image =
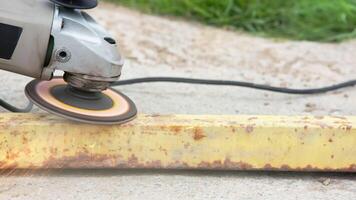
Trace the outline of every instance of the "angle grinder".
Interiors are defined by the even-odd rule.
[[[123,59],[119,52],[116,40],[89,15],[82,9],[91,9],[98,5],[97,0],[10,0],[0,0],[0,69],[36,78],[26,86],[25,93],[32,102],[41,108],[57,115],[82,122],[100,124],[120,124],[134,119],[137,113],[136,105],[125,95],[111,88],[111,84],[120,78],[123,65]],[[64,72],[63,77],[54,77],[55,70]]]

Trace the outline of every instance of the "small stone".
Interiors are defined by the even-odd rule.
[[[329,178],[320,178],[318,181],[324,185],[325,186],[326,186],[330,185],[331,181],[331,179]]]
[[[312,112],[316,110],[317,110],[317,105],[313,103],[309,103],[305,104],[305,110],[303,111],[308,112]]]

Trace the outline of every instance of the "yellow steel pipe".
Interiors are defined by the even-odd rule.
[[[352,172],[356,171],[356,117],[331,117],[295,116],[195,116],[173,115],[162,116],[140,115],[135,121],[119,126],[100,126],[76,123],[45,114],[1,114],[0,119],[0,169],[18,168],[22,169],[55,168],[160,168],[169,169],[217,169],[240,170],[275,170],[308,171],[343,171]]]

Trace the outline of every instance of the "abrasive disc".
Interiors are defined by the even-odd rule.
[[[25,91],[28,98],[35,104],[41,108],[51,113],[74,120],[88,123],[99,124],[121,124],[130,121],[136,117],[137,111],[135,104],[125,95],[113,89],[108,89],[102,92],[97,93],[81,91],[70,86],[61,78],[55,78],[50,81],[34,80],[27,85]]]

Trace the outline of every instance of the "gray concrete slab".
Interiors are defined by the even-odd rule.
[[[103,4],[99,9],[90,12],[117,37],[121,48],[127,58],[127,62],[123,74],[123,79],[146,76],[176,76],[249,81],[287,87],[304,88],[328,85],[350,79],[356,78],[356,41],[350,41],[339,44],[323,44],[308,42],[295,42],[258,38],[241,33],[218,29],[174,19],[167,19],[143,14],[107,4]],[[356,183],[354,174],[297,173],[185,171],[143,171],[131,170],[57,171],[43,170],[45,171],[23,173],[19,172],[0,177],[0,199],[176,199],[281,199],[285,200],[300,199],[356,199]],[[298,96],[278,94],[234,87],[200,86],[181,84],[156,83],[121,87],[117,88],[133,99],[142,113],[178,114],[246,114],[281,115],[356,115],[356,89],[352,88],[326,94],[309,96]],[[23,89],[29,78],[1,71],[0,83],[3,88],[0,92],[0,97],[19,105],[25,105],[26,101],[23,94]],[[43,112],[36,108],[33,112]]]

